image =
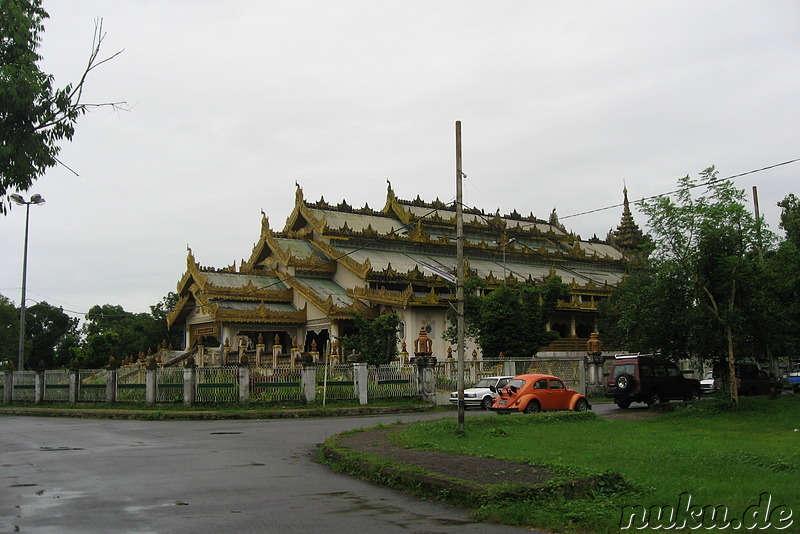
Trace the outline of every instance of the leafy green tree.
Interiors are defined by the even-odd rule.
[[[465,319],[465,334],[476,341],[486,357],[496,357],[502,352],[506,357],[527,358],[536,354],[540,348],[558,338],[557,332],[545,330],[545,326],[555,309],[559,300],[567,300],[570,296],[568,286],[562,283],[560,277],[552,276],[542,285],[531,285],[522,283],[503,285],[484,296],[479,296],[476,290],[482,284],[477,280],[471,280],[465,283],[464,315]],[[457,318],[454,310],[448,310],[449,325],[444,337],[453,343],[457,342],[456,322]]]
[[[670,358],[680,358],[690,353],[692,326],[692,311],[695,305],[692,299],[693,291],[683,273],[672,269],[667,265],[662,271],[646,268],[638,268],[631,271],[609,297],[600,302],[599,330],[603,333],[604,340],[612,345],[626,347],[629,351],[646,353],[659,352]]]
[[[785,231],[787,241],[794,244],[795,246],[800,247],[800,200],[795,195],[790,193],[781,201],[776,204],[782,208],[780,227]]]
[[[734,402],[738,403],[734,372],[737,332],[746,331],[750,318],[746,312],[747,306],[742,298],[748,285],[754,287],[753,275],[760,270],[754,265],[756,257],[758,229],[755,219],[746,208],[744,192],[734,187],[731,181],[718,179],[716,170],[712,166],[702,172],[699,181],[687,176],[679,181],[680,188],[675,201],[666,196],[642,203],[642,210],[649,218],[649,225],[656,248],[652,257],[654,267],[659,273],[670,272],[680,273],[695,291],[688,293],[690,307],[694,310],[702,308],[703,324],[708,326],[707,335],[711,340],[722,339],[729,380],[728,389]],[[695,188],[702,188],[703,192],[693,196]]]
[[[41,302],[26,308],[25,351],[26,368],[36,368],[42,361],[47,369],[68,366],[70,357],[69,347],[77,345],[78,318],[68,317],[61,307],[55,307],[45,302]]]
[[[393,313],[386,313],[371,320],[366,318],[361,314],[354,314],[353,318],[355,329],[355,333],[345,336],[342,341],[343,348],[346,354],[353,352],[361,354],[366,362],[371,365],[380,365],[390,363],[397,355],[397,332],[400,321],[399,317]]]
[[[183,343],[183,338],[181,333],[176,329],[167,328],[167,316],[174,308],[178,300],[178,295],[174,292],[169,292],[159,303],[150,307],[152,316],[161,326],[161,340],[174,347],[181,347]]]
[[[79,81],[61,88],[54,87],[54,77],[39,70],[38,62],[42,59],[37,50],[41,44],[45,20],[49,17],[40,0],[3,0],[0,4],[0,213],[6,214],[8,207],[7,195],[10,189],[26,192],[36,179],[43,175],[47,169],[57,164],[61,141],[72,139],[78,117],[94,106],[109,106],[122,109],[122,103],[86,104],[81,99],[85,81],[90,71],[117,55],[104,59],[97,59],[104,36],[101,20],[96,26],[93,46],[88,63]]]
[[[5,362],[12,362],[16,366],[18,354],[19,324],[19,309],[4,295],[0,294],[0,371]]]
[[[119,361],[126,357],[135,357],[141,352],[156,352],[163,339],[163,332],[162,323],[150,314],[126,312],[120,305],[105,304],[101,306],[94,306],[86,313],[86,321],[83,326],[83,331],[88,343],[93,335],[114,333],[118,336],[116,341],[113,345],[114,353],[106,355],[106,357],[113,356]]]
[[[771,335],[772,345],[772,354],[782,356],[797,355],[797,348],[800,344],[800,202],[795,195],[790,194],[778,204],[782,209],[780,226],[785,232],[786,239],[779,244],[774,251],[769,251],[765,256],[764,268],[770,285],[766,291],[772,299],[764,305],[769,307],[768,315],[769,319],[767,332]]]
[[[119,357],[120,351],[120,336],[116,332],[108,331],[109,332],[94,333],[89,335],[80,347],[73,347],[70,351],[72,356],[71,367],[75,368],[92,369],[98,369],[103,368],[108,364],[111,357],[115,358],[118,363],[123,359]]]

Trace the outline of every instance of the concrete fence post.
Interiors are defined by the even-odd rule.
[[[193,365],[184,367],[183,372],[183,402],[184,406],[194,406],[196,395],[196,384],[197,380],[196,373],[196,369]]]
[[[106,372],[106,403],[115,403],[117,399],[117,370],[113,369],[108,369]]]
[[[40,404],[43,402],[45,393],[45,375],[44,371],[36,371],[34,377],[34,404]]]
[[[248,405],[250,401],[250,379],[249,366],[240,364],[238,370],[239,398],[239,403],[243,405]]]
[[[157,391],[157,368],[147,368],[145,374],[145,401],[147,405],[153,405],[156,403]]]
[[[75,405],[78,401],[79,389],[78,390],[79,376],[79,371],[73,370],[69,372],[69,385],[68,402]]]
[[[354,374],[355,390],[361,405],[366,405],[368,402],[368,369],[366,363],[354,363]]]
[[[301,373],[301,385],[304,397],[307,403],[311,403],[315,401],[316,397],[316,366],[303,366]]]
[[[13,385],[13,372],[5,372],[4,375],[3,403],[8,404],[12,403]]]

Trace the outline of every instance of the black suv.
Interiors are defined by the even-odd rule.
[[[605,396],[613,398],[615,403],[621,408],[628,408],[632,402],[642,402],[650,406],[655,404],[677,399],[682,400],[699,399],[701,394],[700,380],[685,378],[678,367],[673,363],[648,355],[636,355],[634,356],[617,356],[613,363],[605,385]]]

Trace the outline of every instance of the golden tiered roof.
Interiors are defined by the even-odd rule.
[[[272,230],[263,211],[260,237],[248,259],[220,270],[201,268],[189,250],[186,273],[178,284],[179,304],[169,316],[170,325],[198,306],[211,316],[250,321],[259,317],[296,324],[305,320],[305,309],[296,309],[292,303],[307,301],[331,318],[349,318],[354,310],[371,315],[379,304],[403,308],[414,306],[446,306],[453,298],[448,274],[456,271],[456,213],[454,207],[437,199],[432,202],[399,199],[389,184],[383,209],[355,208],[343,201],[335,206],[323,200],[307,202],[298,184],[293,209],[280,233]],[[481,278],[490,286],[499,286],[505,279],[536,283],[556,274],[580,297],[562,305],[566,310],[593,305],[621,281],[627,260],[621,246],[598,240],[585,241],[563,228],[554,212],[547,221],[515,212],[508,215],[488,214],[476,209],[465,209],[463,223],[467,274]],[[629,216],[626,191],[625,206]]]

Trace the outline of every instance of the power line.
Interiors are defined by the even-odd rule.
[[[752,174],[791,164],[800,161],[800,157],[780,163],[745,172],[713,180],[687,188],[682,188],[667,192],[643,198],[634,202],[634,204],[639,204],[648,200],[656,199],[665,196],[669,196],[687,190],[700,187],[704,187],[721,181],[730,180]],[[624,206],[624,202],[612,205],[564,216],[560,216],[559,219],[567,219],[599,212]]]

